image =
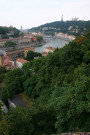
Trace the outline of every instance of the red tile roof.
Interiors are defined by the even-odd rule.
[[[14,40],[14,38],[12,39],[0,39],[0,42],[6,41],[10,41]]]
[[[22,52],[24,52],[24,49],[20,50],[18,50],[9,52],[5,52],[8,54],[6,55],[10,54]]]
[[[15,61],[21,62],[23,64],[28,62],[30,62],[26,60],[21,58],[19,58]]]
[[[47,47],[44,49],[55,50],[56,48],[51,47]]]
[[[28,38],[30,37],[18,37],[18,38],[6,39],[0,39],[0,42],[7,41],[17,40],[28,39],[32,38],[33,37]]]
[[[35,50],[35,48],[34,47],[30,47],[28,48],[24,48],[24,50]]]
[[[12,66],[12,64],[13,60],[9,58],[5,58],[3,65],[4,66]]]

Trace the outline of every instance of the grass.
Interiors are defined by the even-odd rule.
[[[26,103],[26,107],[32,107],[33,102],[32,101],[29,96],[28,97],[25,93],[21,93],[20,96],[21,96],[23,101]]]

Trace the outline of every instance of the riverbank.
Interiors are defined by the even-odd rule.
[[[20,45],[21,44],[14,46],[16,47],[1,47],[0,50],[3,50],[9,52],[9,51],[13,51],[22,49],[30,47],[40,47],[46,44],[46,41],[41,41],[43,42],[32,43],[28,44],[24,44]]]

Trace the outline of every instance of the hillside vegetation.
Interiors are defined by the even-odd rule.
[[[0,135],[6,134],[7,135],[37,135],[48,134],[46,135],[55,134],[59,134],[63,132],[83,132],[90,131],[90,32],[83,36],[79,37],[75,40],[71,42],[67,45],[60,49],[57,48],[53,54],[51,52],[48,56],[33,60],[25,64],[22,69],[16,69],[7,73],[4,81],[5,85],[1,90],[1,96],[4,102],[8,98],[12,98],[15,94],[23,92],[31,98],[33,103],[31,108],[24,108],[17,107],[14,109],[10,109],[7,114],[1,114],[0,121]]]
[[[0,25],[0,38],[6,39],[4,38],[8,39],[10,37],[17,38],[15,37],[23,36],[23,33],[19,31],[19,30],[14,27],[10,26],[12,27],[1,27]]]
[[[53,22],[42,25],[41,26],[30,29],[29,31],[39,32],[40,31],[45,33],[43,34],[50,35],[54,35],[56,31],[57,32],[61,32],[66,33],[77,36],[80,35],[82,35],[87,32],[90,28],[90,21],[55,21],[57,22]]]

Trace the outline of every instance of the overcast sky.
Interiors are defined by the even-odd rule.
[[[19,26],[23,26],[23,28],[29,28],[41,25],[42,24],[43,24],[55,21],[59,21],[61,20],[61,16],[63,13],[64,21],[69,20],[70,20],[75,17],[78,17],[80,21],[81,20],[90,20],[90,0],[0,0],[0,26],[13,26],[19,28],[21,27]]]

